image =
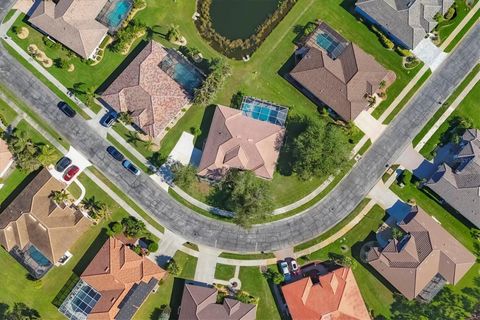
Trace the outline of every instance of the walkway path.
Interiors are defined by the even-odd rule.
[[[163,237],[158,250],[154,253],[149,256],[152,258],[161,266],[165,267],[170,259],[174,256],[177,251],[183,247],[182,244],[186,242],[182,237],[173,233],[168,230],[165,230]]]
[[[414,148],[416,151],[420,151],[440,127],[455,110],[460,104],[468,93],[470,92],[480,79],[480,70],[469,84],[465,88],[442,115]]]

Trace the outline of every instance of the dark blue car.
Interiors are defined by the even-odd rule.
[[[113,112],[109,112],[103,116],[100,121],[100,124],[105,127],[110,127],[113,125],[117,118],[117,114]]]
[[[106,150],[112,157],[118,161],[123,161],[124,159],[124,158],[123,154],[118,151],[115,147],[111,146],[108,146]]]

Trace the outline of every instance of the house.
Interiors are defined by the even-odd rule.
[[[370,317],[351,269],[346,267],[342,267],[326,273],[316,273],[302,278],[293,282],[286,284],[281,287],[290,315],[293,320],[339,320],[348,319],[369,320]]]
[[[395,80],[395,74],[382,66],[371,56],[366,53],[356,45],[346,40],[339,34],[322,21],[305,41],[304,46],[297,50],[295,54],[296,65],[289,74],[289,80],[314,102],[320,105],[326,104],[339,116],[346,121],[352,121],[364,110],[370,106],[374,95],[385,88]]]
[[[251,170],[256,176],[267,179],[272,179],[282,143],[285,131],[284,127],[268,122],[255,119],[246,115],[240,110],[235,109],[222,106],[217,106],[214,113],[209,132],[198,169],[198,174],[214,180],[218,180],[226,173],[229,168],[235,168],[243,170]]]
[[[72,320],[91,319],[105,320],[110,319],[131,319],[152,291],[156,288],[159,281],[165,276],[166,272],[145,256],[138,255],[119,239],[112,237],[107,240],[81,275],[78,283],[62,304],[59,309],[66,317]]]
[[[411,211],[396,225],[403,234],[400,238],[390,239],[384,247],[372,247],[367,254],[367,261],[375,270],[408,299],[418,298],[429,301],[439,292],[445,283],[457,284],[460,280],[474,264],[476,260],[475,256],[464,247],[437,222],[433,218],[417,207],[412,207]]]
[[[42,169],[6,207],[0,215],[0,244],[16,258],[35,278],[40,278],[55,264],[62,258],[67,251],[91,225],[90,221],[78,210],[63,204],[57,205],[51,198],[52,192],[64,189],[66,185],[52,177],[47,169]]]
[[[357,0],[355,11],[371,23],[380,27],[390,38],[393,42],[405,48],[414,49],[427,35],[437,24],[435,17],[437,13],[444,15],[453,4],[454,0]]]
[[[7,171],[11,166],[13,163],[13,156],[8,147],[7,143],[2,139],[0,139],[0,177],[3,177]]]
[[[179,320],[252,320],[256,319],[256,312],[257,306],[253,304],[246,304],[234,299],[226,297],[222,303],[217,303],[218,293],[216,288],[208,286],[193,284],[185,284],[182,297],[179,315]]]
[[[46,0],[41,0],[35,8],[28,20],[31,25],[38,29],[43,33],[61,43],[85,59],[91,59],[95,54],[97,49],[107,34],[108,27],[96,20],[97,17],[104,7],[109,2],[106,0],[60,0],[56,1]]]
[[[100,99],[108,106],[119,112],[126,112],[130,113],[136,126],[146,134],[154,138],[164,131],[172,121],[178,120],[183,108],[189,103],[194,89],[202,83],[202,75],[181,56],[173,50],[168,51],[156,42],[152,41],[146,45],[120,74],[103,92]]]
[[[478,228],[480,228],[480,130],[476,129],[468,129],[464,134],[454,156],[454,161],[450,165],[445,163],[441,164],[425,185]]]

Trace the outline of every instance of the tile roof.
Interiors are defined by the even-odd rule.
[[[312,319],[335,320],[352,320],[357,319],[365,320],[370,319],[370,317],[351,269],[342,267],[317,278],[306,277],[288,284],[282,286],[282,291],[286,301],[291,316],[293,320],[308,320]]]
[[[185,284],[183,292],[179,317],[179,320],[252,320],[256,319],[256,305],[243,303],[231,298],[225,298],[223,304],[217,303],[217,291],[215,287],[191,284]]]
[[[0,173],[2,173],[11,163],[13,159],[13,156],[9,150],[8,147],[7,143],[2,139],[0,139]]]
[[[166,272],[147,258],[138,255],[117,238],[109,238],[102,247],[81,275],[81,279],[101,294],[101,297],[89,315],[89,319],[113,319],[119,311],[119,306],[125,298],[127,294],[134,285],[138,285],[143,282],[148,284],[152,279],[161,280],[166,274]]]
[[[188,93],[175,80],[160,67],[162,60],[167,57],[168,53],[158,42],[151,41],[138,54],[113,82],[108,86],[100,98],[118,112],[131,112],[135,123],[147,134],[155,138],[161,133],[174,118],[178,116],[184,106],[189,103]]]
[[[56,263],[63,255],[90,226],[90,222],[81,212],[68,207],[61,207],[53,203],[50,196],[52,192],[64,189],[66,185],[53,178],[47,169],[42,169],[3,211],[0,215],[0,244],[9,252],[15,245],[22,249],[30,242],[41,251],[52,263]]]
[[[374,247],[369,251],[368,258],[370,265],[408,299],[413,299],[439,274],[451,284],[456,284],[475,262],[475,257],[426,213],[419,208],[414,207],[404,220],[397,224],[406,234],[400,241],[392,239],[384,248]]]
[[[380,82],[384,81],[389,85],[395,80],[395,75],[392,71],[388,71],[371,56],[366,53],[355,44],[348,42],[322,22],[306,42],[306,46],[300,49],[299,53],[305,52],[289,75],[297,83],[335,111],[339,116],[348,121],[355,119],[361,111],[367,108],[369,104],[367,96],[375,93],[379,88]],[[334,59],[330,57],[329,52],[316,43],[317,34],[327,32],[333,36],[338,37],[334,40],[340,43],[344,43],[342,52]]]
[[[41,0],[29,18],[29,22],[34,26],[58,41],[75,52],[83,58],[89,58],[100,44],[103,39],[107,34],[108,28],[95,19],[107,2],[107,0],[61,0],[57,1]]]
[[[242,111],[222,106],[217,106],[212,120],[208,137],[203,152],[198,170],[199,175],[206,176],[215,179],[221,177],[228,168],[236,168],[254,171],[257,176],[268,179],[273,178],[276,164],[285,131],[282,127],[271,123],[253,119],[242,114]]]
[[[358,7],[405,44],[411,49],[415,48],[419,42],[425,38],[426,34],[432,30],[437,24],[434,18],[435,14],[439,11],[443,16],[455,1],[452,0],[358,0],[356,6]]]
[[[458,167],[454,170],[447,164],[441,164],[426,184],[427,188],[428,187],[441,197],[451,206],[476,226],[480,228],[480,130],[474,129],[470,129],[465,132],[461,143],[461,147],[456,155],[456,160]]]

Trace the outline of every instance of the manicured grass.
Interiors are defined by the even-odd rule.
[[[369,148],[372,144],[371,138],[370,140],[369,138],[366,143],[362,146],[358,152],[358,154],[363,155]]]
[[[411,199],[415,200],[418,206],[425,210],[429,214],[437,219],[441,224],[444,229],[448,231],[451,235],[465,246],[465,247],[473,252],[475,250],[474,246],[474,242],[470,233],[470,231],[473,227],[467,223],[463,223],[460,219],[465,222],[466,220],[458,214],[450,212],[437,201],[435,196],[427,188],[420,190],[412,183],[407,181],[404,187],[400,188],[396,183],[392,184],[391,188],[402,200],[406,201]]]
[[[154,227],[158,230],[163,233],[165,229],[154,219],[147,213],[142,209],[128,196],[102,174],[99,170],[94,167],[90,167],[89,170],[99,179],[105,184],[115,193],[119,196],[148,223]]]
[[[359,288],[367,306],[368,310],[373,310],[376,317],[383,316],[390,319],[390,311],[389,307],[393,300],[393,293],[386,285],[384,279],[379,276],[377,277],[370,267],[361,263],[359,256],[360,248],[365,241],[374,240],[375,233],[385,217],[385,211],[376,204],[365,217],[350,231],[345,236],[333,243],[309,255],[310,260],[316,260],[325,261],[329,259],[329,253],[339,254],[352,257],[356,260],[356,264],[353,270]],[[341,245],[346,245],[351,249],[346,252],[342,252]],[[299,259],[299,261],[304,261],[304,259]]]
[[[59,313],[53,302],[64,286],[74,274],[79,275],[86,267],[106,239],[106,234],[101,230],[107,225],[108,221],[102,221],[98,225],[93,226],[86,232],[81,237],[69,250],[73,255],[72,259],[64,266],[58,267],[54,267],[41,281],[43,286],[37,289],[30,280],[27,280],[27,271],[8,254],[4,249],[0,249],[0,275],[2,282],[0,293],[0,301],[11,305],[15,302],[23,302],[38,311],[43,319],[64,319],[64,316]],[[90,188],[91,184],[87,181],[83,181],[87,189],[87,197],[93,195],[97,198],[107,202],[113,210],[112,215],[112,220],[119,220],[123,217],[127,216],[126,212],[105,195],[101,189],[94,189]],[[80,179],[89,179],[81,176]]]
[[[384,124],[388,125],[395,117],[406,105],[415,94],[426,81],[430,76],[432,72],[429,68],[420,78],[413,88],[409,91],[398,105],[397,105],[383,122],[383,124]]]
[[[3,203],[12,192],[27,178],[28,174],[25,172],[18,169],[14,169],[3,181],[4,186],[0,189],[0,204]]]
[[[226,265],[218,263],[216,266],[215,277],[215,279],[223,280],[227,281],[233,278],[234,276],[236,267],[232,265]]]
[[[438,129],[419,152],[427,159],[432,159],[436,148],[440,142],[442,134],[449,130],[449,120],[457,116],[463,117],[471,120],[474,128],[480,128],[480,113],[478,109],[478,101],[480,101],[480,82],[479,81],[465,97],[457,108],[446,120]]]
[[[16,118],[17,114],[5,101],[1,100],[0,101],[0,113],[4,118],[7,123],[8,124],[9,124]]]
[[[465,0],[455,0],[454,5],[456,10],[455,15],[451,20],[447,21],[443,21],[439,23],[435,29],[438,30],[439,36],[441,42],[445,41],[448,37],[465,17],[471,9],[467,5]],[[471,7],[473,7],[477,1],[477,0],[472,1]]]
[[[84,111],[66,95],[61,91],[43,75],[31,65],[11,47],[4,41],[2,40],[5,47],[9,53],[11,55],[17,59],[20,63],[53,92],[61,99],[66,102],[80,115],[87,121],[92,118]]]
[[[36,130],[29,125],[25,120],[21,120],[17,125],[15,128],[17,134],[19,132],[24,132],[27,138],[30,138],[34,144],[43,145],[51,145],[56,151],[56,155],[58,159],[61,157],[61,153],[45,138]]]
[[[480,11],[477,11],[473,16],[465,25],[461,30],[444,50],[446,53],[451,52],[460,41],[468,32],[473,25],[480,19]]]
[[[126,157],[130,160],[140,169],[145,172],[148,172],[148,167],[144,164],[129,151],[115,139],[109,134],[107,134],[107,140],[116,148]]]
[[[340,230],[362,211],[370,200],[371,199],[365,198],[349,215],[331,229],[317,237],[313,239],[298,245],[294,247],[294,253],[311,247],[323,241],[333,235]]]
[[[267,253],[247,254],[239,254],[226,252],[222,252],[219,256],[219,257],[231,259],[246,260],[266,259],[275,258],[275,255],[272,253]]]
[[[81,190],[77,183],[74,182],[69,185],[67,189],[70,194],[76,199],[78,199],[81,195]]]
[[[459,95],[472,80],[480,70],[480,63],[473,68],[473,69],[465,78],[449,97],[447,99],[440,108],[435,114],[427,123],[423,129],[419,132],[412,142],[413,146],[416,146],[427,133],[443,114],[448,108],[451,104]]]
[[[7,22],[12,17],[15,12],[16,11],[12,9],[12,10],[9,11],[5,16],[3,21]]]
[[[267,320],[281,319],[273,297],[271,290],[267,281],[262,274],[258,267],[241,267],[240,269],[239,278],[242,284],[241,290],[245,291],[259,299],[256,316],[257,319],[269,319]]]
[[[173,258],[174,258],[178,265],[182,267],[182,273],[177,277],[170,275],[160,283],[160,286],[156,293],[151,294],[135,315],[133,319],[144,320],[150,319],[153,320],[157,320],[161,310],[161,306],[168,305],[172,306],[179,302],[183,291],[183,287],[177,287],[183,283],[179,279],[185,279],[192,280],[194,276],[196,266],[197,258],[188,255],[180,251],[177,251]],[[174,289],[174,284],[177,286]]]
[[[55,138],[57,142],[67,149],[69,148],[69,143],[56,132],[45,120],[38,115],[25,103],[21,100],[13,93],[7,88],[2,84],[0,84],[0,89],[7,97],[9,99],[19,108],[34,120],[41,128],[47,132],[53,137]]]

